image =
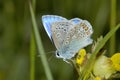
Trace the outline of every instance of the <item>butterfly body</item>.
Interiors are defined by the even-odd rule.
[[[70,59],[75,56],[76,53],[82,48],[87,46],[88,45],[92,43],[92,39],[90,38],[92,33],[93,33],[92,27],[88,21],[77,18],[74,18],[70,20],[67,20],[67,19],[60,16],[50,15],[46,15],[42,17],[43,24],[45,28],[46,32],[47,32],[50,39],[53,40],[53,41],[55,45],[57,50],[56,51],[56,56],[59,58],[63,58],[64,60],[69,59]]]

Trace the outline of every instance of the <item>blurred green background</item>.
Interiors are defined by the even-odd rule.
[[[28,0],[0,0],[0,80],[30,80],[30,39],[32,27],[31,18],[29,9]],[[42,38],[42,40],[47,57],[48,61],[54,80],[76,80],[78,76],[78,75],[74,67],[69,64],[68,64],[61,59],[56,58],[55,55],[54,50],[55,52],[55,47],[51,42],[46,33],[43,27],[41,20],[41,16],[46,14],[59,15],[69,19],[76,17],[87,20],[92,24],[94,30],[93,39],[95,40],[102,35],[104,36],[109,30],[110,28],[110,12],[111,4],[110,0],[36,0],[36,8],[35,12],[36,14],[36,18],[38,25],[39,31]],[[42,63],[41,64],[40,56],[36,50],[35,61],[35,80],[44,80],[48,79],[46,78]],[[120,22],[120,0],[117,0],[116,19],[116,24]],[[120,52],[120,38],[119,33],[120,35],[120,29],[116,34],[116,40],[115,40],[117,44],[115,50],[116,52]],[[109,50],[109,43],[108,42],[105,49]]]

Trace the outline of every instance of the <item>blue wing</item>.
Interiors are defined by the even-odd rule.
[[[69,20],[76,24],[81,23],[82,19],[78,18],[72,18],[74,19]]]
[[[47,33],[50,39],[52,40],[52,38],[51,35],[52,37],[51,30],[51,24],[54,22],[58,21],[67,20],[67,19],[60,16],[52,15],[45,15],[43,16],[42,17],[42,22]]]

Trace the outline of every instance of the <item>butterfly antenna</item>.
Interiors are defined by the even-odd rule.
[[[51,61],[54,56],[55,55],[51,55],[48,59],[48,61]]]
[[[51,54],[55,53],[55,51],[51,51],[49,52],[48,52],[44,54],[39,54],[38,57],[40,57],[42,55],[48,54],[47,55],[50,53],[53,53]]]

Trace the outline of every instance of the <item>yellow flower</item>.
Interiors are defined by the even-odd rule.
[[[93,69],[93,72],[95,76],[99,76],[99,77],[107,79],[114,73],[115,73],[115,70],[112,66],[111,60],[107,57],[103,55],[101,55],[95,62]]]
[[[102,80],[100,77],[96,77],[95,80]]]
[[[120,71],[120,53],[117,53],[113,55],[110,59],[112,60],[113,66],[117,71]]]
[[[78,53],[78,54],[76,58],[76,63],[80,65],[82,64],[85,59],[86,54],[86,50],[85,49],[81,49]]]

